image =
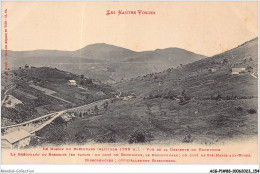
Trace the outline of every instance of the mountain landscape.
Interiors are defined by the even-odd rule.
[[[182,64],[186,64],[206,57],[183,49],[175,48],[170,48],[158,50],[141,52],[137,52],[111,45],[101,43],[97,44],[89,45],[81,49],[74,51],[41,50],[27,51],[8,51],[8,60],[10,69],[21,67],[23,67],[27,64],[31,66],[41,67],[42,66],[56,67],[62,70],[78,74],[82,74],[91,78],[98,79],[105,83],[114,83],[123,79],[128,79],[154,72],[158,72],[172,67],[176,67]],[[2,51],[2,58],[4,55],[4,51]]]
[[[2,126],[10,125],[20,123],[37,118],[43,115],[84,105],[103,99],[114,97],[117,91],[108,85],[100,83],[98,80],[87,78],[82,75],[78,75],[59,70],[55,68],[43,67],[36,68],[34,67],[27,67],[21,69],[8,71],[8,74],[2,73],[1,83],[2,85],[2,101],[5,101],[2,106]],[[70,83],[71,79],[75,84]],[[7,76],[7,82],[4,80]]]
[[[123,82],[116,84],[116,88],[126,93],[126,95],[132,95],[139,96],[129,101],[118,102],[110,111],[106,116],[110,115],[110,117],[103,117],[108,120],[99,120],[90,124],[96,124],[109,125],[114,128],[114,132],[120,139],[124,139],[126,134],[131,135],[138,131],[149,132],[158,142],[171,140],[175,142],[193,142],[209,144],[236,138],[243,138],[257,135],[257,118],[258,82],[257,78],[258,72],[258,39],[256,38],[226,52],[185,65],[179,68],[172,68],[162,72],[149,74],[132,80]],[[242,68],[246,70],[237,74],[232,74],[233,68]],[[116,123],[111,120],[116,120],[121,123]],[[136,130],[131,129],[135,127]]]
[[[95,44],[74,52],[65,52],[53,51],[50,55],[59,59],[61,54],[73,56],[79,60],[93,61],[89,69],[87,64],[79,63],[77,68],[81,69],[80,73],[72,74],[71,63],[67,67],[71,72],[60,70],[59,66],[54,68],[48,67],[22,67],[17,70],[8,70],[8,78],[10,79],[2,91],[2,115],[5,119],[6,126],[29,120],[52,112],[66,112],[65,116],[59,117],[47,125],[36,131],[31,141],[31,147],[43,144],[83,144],[88,142],[101,143],[152,143],[156,144],[189,143],[209,144],[224,143],[228,140],[243,139],[257,136],[258,124],[258,37],[223,53],[210,57],[203,56],[178,48],[171,48],[160,50],[141,52],[136,52],[104,44]],[[23,52],[24,60],[32,60],[33,55],[37,59],[45,56],[46,50],[39,54],[34,52]],[[90,77],[95,71],[103,75],[102,79]],[[105,84],[106,80],[114,81],[111,85]],[[18,58],[18,52],[11,52],[13,56]],[[26,113],[27,117],[17,117]],[[3,81],[6,74],[1,73]],[[23,62],[32,66],[32,62]],[[89,106],[94,101],[93,108]],[[100,105],[95,103],[102,100]],[[76,82],[70,85],[71,80]],[[8,93],[8,97],[3,99]]]

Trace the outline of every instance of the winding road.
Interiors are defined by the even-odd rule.
[[[21,126],[27,124],[34,122],[38,120],[44,119],[44,118],[52,116],[56,114],[58,114],[52,118],[55,118],[53,119],[49,119],[53,121],[56,118],[60,116],[64,113],[66,112],[75,110],[87,107],[95,106],[96,104],[111,100],[112,99],[114,98],[108,98],[110,99],[99,100],[89,104],[77,107],[64,110],[56,112],[41,116],[37,118],[21,123],[13,125],[1,127],[1,129],[5,129],[15,127]]]

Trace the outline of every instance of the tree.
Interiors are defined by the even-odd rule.
[[[83,117],[83,115],[80,111],[79,113],[79,117]]]
[[[84,78],[84,75],[83,74],[79,77]]]
[[[226,60],[225,58],[223,61],[223,64],[227,64],[228,62],[227,58]]]
[[[222,98],[220,94],[218,94],[215,99],[216,100],[221,100],[221,98]]]
[[[26,64],[25,67],[27,69],[30,67]]]
[[[52,122],[55,123],[57,125],[62,125],[66,124],[66,122],[63,118],[59,117],[57,118]]]
[[[99,110],[97,105],[95,105],[94,110],[95,113],[98,113]]]
[[[182,95],[183,96],[187,95],[186,94],[185,88],[184,90],[183,88]]]
[[[80,85],[85,85],[84,81],[80,81]]]
[[[51,132],[45,135],[45,139],[50,143],[59,144],[61,144],[65,142],[66,132],[65,134],[64,129],[61,125],[57,125],[56,127],[55,125],[55,129],[51,129]]]
[[[91,84],[93,83],[93,80],[91,78],[87,78],[89,79],[86,79],[86,83]]]
[[[248,72],[252,72],[253,71],[253,67],[251,66],[247,66],[246,69]]]
[[[138,143],[142,143],[149,142],[153,140],[154,140],[154,138],[151,133],[152,132],[150,132],[146,130],[137,130],[135,131],[131,134],[130,134],[128,142],[129,144]]]
[[[104,104],[104,109],[107,110],[108,106],[108,102],[106,101]]]

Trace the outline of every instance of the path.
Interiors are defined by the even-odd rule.
[[[251,76],[257,79],[257,76],[255,76],[255,72],[252,72],[254,73],[250,74]]]
[[[59,113],[44,123],[37,128],[30,132],[31,134],[37,131],[38,131],[44,127],[49,124],[58,117],[62,115],[65,111],[60,111]]]
[[[58,114],[61,112],[73,111],[73,110],[82,108],[87,107],[91,107],[89,106],[95,105],[100,102],[110,101],[109,100],[113,98],[108,98],[110,99],[99,100],[89,104],[77,107],[64,110],[56,112],[41,116],[37,118],[21,123],[13,125],[2,127],[0,128],[3,129],[10,128],[20,126],[31,123],[32,122],[48,117],[53,115]]]
[[[10,92],[8,91],[15,87],[16,86],[13,86],[11,87],[7,90],[4,92],[5,97],[4,98],[1,102],[1,107],[5,101],[7,96],[7,92]]]

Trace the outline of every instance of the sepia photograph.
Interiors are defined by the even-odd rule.
[[[17,2],[2,2],[1,13],[2,20],[1,37],[1,156],[3,164],[134,164],[258,164],[258,2],[239,1],[225,2],[210,1],[141,2],[88,2],[84,1],[66,2]]]

